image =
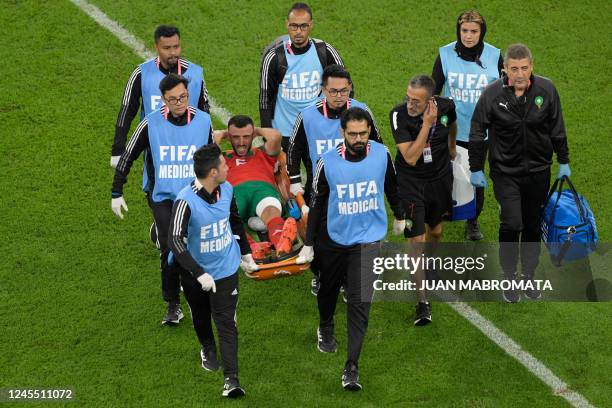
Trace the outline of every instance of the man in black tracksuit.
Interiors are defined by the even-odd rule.
[[[297,114],[302,110],[317,100],[321,89],[321,78],[325,67],[334,64],[344,65],[341,57],[334,47],[323,41],[309,37],[314,23],[311,8],[306,3],[295,3],[289,10],[285,24],[288,31],[289,38],[270,48],[263,55],[261,67],[259,107],[261,127],[277,128],[283,136],[282,143],[282,150],[287,152],[290,138]]]
[[[171,160],[173,165],[192,167],[189,155],[173,158],[171,154],[162,155],[161,148],[171,148],[164,143],[160,145],[162,137],[173,141],[172,147],[177,149],[182,145],[189,145],[191,141],[195,141],[194,148],[212,142],[212,127],[209,114],[188,105],[188,78],[169,73],[158,85],[164,105],[150,113],[140,122],[122,155],[116,168],[112,189],[112,209],[118,217],[123,218],[121,211],[122,205],[127,209],[123,195],[123,187],[127,182],[133,163],[142,154],[150,158],[145,160],[145,168],[150,189],[147,193],[147,200],[153,215],[160,258],[162,296],[167,305],[167,310],[162,320],[162,324],[178,324],[184,316],[180,304],[180,277],[168,263],[169,248],[167,244],[167,240],[173,201],[180,188],[189,183],[189,178],[184,175],[163,171],[169,168],[167,162]],[[183,180],[172,186],[165,185],[172,180]]]
[[[374,276],[370,262],[378,255],[381,240],[387,235],[387,216],[384,201],[385,194],[397,220],[403,220],[404,216],[397,189],[396,175],[391,155],[383,144],[368,140],[372,129],[372,118],[363,108],[353,107],[344,112],[341,119],[341,130],[344,141],[322,155],[317,164],[313,184],[313,192],[305,242],[296,262],[303,263],[312,261],[314,253],[317,254],[320,273],[320,288],[317,294],[319,321],[317,347],[322,353],[335,353],[337,346],[334,331],[334,315],[340,287],[344,283],[347,296],[347,323],[348,337],[347,357],[341,383],[346,390],[361,390],[358,372],[358,362],[368,323],[370,304],[372,299]]]
[[[232,187],[227,181],[228,166],[217,144],[207,144],[193,154],[193,167],[196,178],[179,192],[173,205],[168,240],[181,279],[181,283],[192,314],[194,328],[202,347],[200,354],[202,367],[209,371],[217,371],[219,367],[211,322],[211,317],[217,327],[225,380],[222,396],[237,397],[245,395],[238,379],[238,334],[236,324],[236,311],[239,293],[237,269],[239,265],[247,273],[257,270],[237,207]]]
[[[553,150],[556,154],[559,167],[557,178],[570,175],[568,148],[559,95],[549,79],[532,74],[532,58],[530,50],[521,43],[509,46],[504,59],[505,76],[489,85],[479,99],[472,118],[469,142],[469,157],[472,184],[477,187],[486,187],[486,179],[483,174],[485,150],[484,139],[488,131],[490,173],[496,198],[500,206],[500,226],[499,230],[500,262],[506,279],[516,279],[517,261],[519,254],[519,241],[525,245],[520,245],[520,251],[523,279],[532,280],[538,263],[541,213],[545,203],[550,183],[550,171]],[[504,292],[504,300],[512,303],[520,301],[520,293],[509,290]],[[525,290],[525,297],[537,299],[541,296],[538,290]]]

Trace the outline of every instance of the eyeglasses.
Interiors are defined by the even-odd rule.
[[[336,96],[339,94],[342,96],[347,96],[350,92],[350,88],[337,89],[333,88],[326,88],[330,95],[332,96]]]
[[[369,131],[363,131],[361,132],[347,132],[345,133],[349,138],[354,139],[358,138],[365,139],[369,136]]]
[[[305,31],[309,29],[311,25],[311,23],[304,23],[300,24],[290,23],[288,26],[289,30],[294,31],[298,31],[299,28],[301,31]]]
[[[169,103],[167,104],[176,105],[177,105],[184,102],[188,99],[189,95],[188,92],[187,94],[183,94],[181,95],[177,98],[171,97],[165,100]]]
[[[422,103],[422,101],[418,99],[412,99],[407,96],[406,95],[406,100],[408,105],[417,106],[421,105]]]

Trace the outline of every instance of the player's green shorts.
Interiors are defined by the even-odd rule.
[[[282,204],[282,199],[279,193],[274,186],[266,182],[258,181],[252,181],[248,182],[242,183],[234,187],[234,195],[239,212],[243,220],[247,221],[248,218],[256,216],[256,208],[260,201],[267,197],[273,197],[278,199]]]

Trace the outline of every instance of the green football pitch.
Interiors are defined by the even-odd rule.
[[[151,217],[134,172],[124,192],[130,211],[122,222],[110,210],[110,190],[113,173],[108,163],[117,112],[128,75],[142,59],[70,1],[1,1],[0,23],[5,29],[0,53],[3,64],[0,104],[2,154],[0,158],[2,258],[0,265],[0,344],[0,388],[36,389],[73,388],[75,406],[193,406],[231,404],[247,406],[332,406],[535,407],[570,406],[562,394],[576,391],[594,406],[612,406],[612,306],[608,303],[475,303],[470,305],[565,382],[570,389],[557,393],[445,303],[433,303],[434,324],[421,328],[412,327],[413,304],[391,302],[374,304],[360,365],[363,393],[346,393],[339,384],[346,351],[346,307],[340,302],[336,316],[339,352],[329,356],[316,351],[317,308],[315,298],[309,293],[310,275],[266,282],[242,280],[238,311],[240,379],[248,394],[241,402],[221,399],[222,374],[200,369],[198,344],[188,316],[177,328],[162,327],[159,323],[164,310],[159,293],[158,253],[147,238]],[[476,6],[488,20],[487,41],[503,49],[515,41],[531,46],[536,73],[552,78],[561,96],[569,142],[573,182],[589,201],[596,215],[601,242],[611,242],[610,130],[612,53],[610,49],[612,7],[608,1],[476,2],[353,2],[312,2],[315,24],[312,35],[336,46],[353,76],[358,97],[372,108],[388,146],[393,147],[387,112],[402,99],[409,76],[430,72],[438,47],[455,39],[455,19],[464,9]],[[159,23],[177,24],[182,31],[183,56],[204,66],[209,93],[229,111],[258,117],[259,53],[270,40],[281,34],[288,2],[231,1],[165,2],[95,0],[95,5],[152,49],[152,32]],[[489,187],[481,224],[487,240],[497,237],[497,206]],[[463,224],[447,224],[445,242],[462,241]]]

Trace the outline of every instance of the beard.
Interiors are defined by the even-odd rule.
[[[358,156],[362,156],[365,154],[366,148],[366,143],[362,142],[357,142],[352,145],[348,146],[349,150],[354,154]]]

